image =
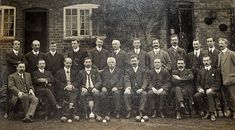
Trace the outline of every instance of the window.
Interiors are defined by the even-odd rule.
[[[79,4],[77,5],[73,5],[65,7],[64,8],[64,38],[80,38],[91,37],[97,35],[97,33],[94,34],[94,30],[95,31],[93,23],[91,19],[92,11],[93,9],[97,9],[100,5],[94,4]]]
[[[16,9],[15,7],[7,6],[0,6],[0,37],[7,38],[14,38],[15,36],[15,24],[16,18],[15,20]]]

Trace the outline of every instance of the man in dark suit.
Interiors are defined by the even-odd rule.
[[[83,65],[84,59],[84,58],[88,56],[88,55],[87,51],[84,50],[79,47],[80,46],[80,42],[77,40],[72,40],[71,43],[73,49],[74,50],[68,53],[68,58],[69,56],[72,60],[72,69],[76,71],[77,73],[81,70],[84,69],[84,63]]]
[[[218,67],[218,56],[220,52],[219,50],[215,48],[215,42],[213,38],[212,37],[208,37],[210,38],[207,38],[207,41],[206,39],[208,48],[209,49],[205,50],[205,55],[211,56],[210,57],[211,61],[211,65],[212,67],[217,69]]]
[[[11,51],[8,53],[6,55],[7,68],[8,72],[9,75],[15,72],[16,72],[17,63],[20,61],[24,61],[24,62],[26,61],[24,56],[20,51],[21,44],[20,41],[16,40],[14,40],[13,43],[13,47],[12,51]]]
[[[57,46],[56,42],[52,41],[49,46],[49,52],[45,54],[46,69],[45,67],[45,69],[51,72],[54,77],[56,73],[56,72],[64,67],[64,58],[63,54],[60,53],[55,50],[57,50]]]
[[[14,40],[13,43],[13,50],[6,54],[7,72],[6,70],[7,74],[7,75],[4,76],[8,77],[11,73],[12,74],[16,72],[17,65],[19,61],[27,62],[26,61],[24,56],[20,51],[21,44],[20,41],[16,40]],[[11,93],[10,95],[8,88],[7,90],[7,95],[6,99],[8,104],[9,102],[9,100],[11,96]],[[10,108],[8,108],[10,104],[9,103],[6,107],[6,112],[5,116],[6,118],[8,117],[9,109]],[[7,84],[7,79],[6,77],[6,81],[4,78],[3,81],[3,82]]]
[[[105,117],[106,121],[110,119],[109,115],[110,116],[111,109],[109,108],[111,107],[109,103],[110,102],[109,95],[111,95],[115,106],[116,118],[120,118],[121,100],[121,94],[123,91],[124,83],[123,78],[124,80],[123,70],[119,69],[121,68],[116,67],[116,61],[114,57],[108,57],[107,61],[108,67],[109,68],[104,69],[104,70],[101,74],[102,83],[102,87],[100,95],[100,100],[102,113]]]
[[[172,66],[172,71],[177,69],[177,59],[181,58],[186,59],[186,51],[182,48],[181,48],[178,46],[179,42],[179,40],[178,35],[173,35],[172,34],[171,39],[170,41],[172,46],[168,49],[168,53],[170,57],[172,63],[171,66],[172,64],[171,68]]]
[[[141,118],[143,115],[144,110],[145,112],[145,107],[147,100],[147,94],[146,89],[148,84],[147,73],[145,69],[141,68],[138,64],[139,64],[139,60],[137,56],[136,55],[132,55],[130,58],[130,63],[132,67],[126,70],[125,77],[124,79],[125,83],[124,100],[127,111],[127,115],[126,118],[130,118],[131,116],[131,111],[132,107],[131,106],[132,102],[139,101],[139,111]]]
[[[33,122],[32,117],[33,117],[38,104],[38,99],[39,98],[35,97],[34,91],[34,87],[33,87],[30,74],[25,72],[25,63],[21,62],[19,62],[17,66],[17,71],[9,76],[8,81],[8,85],[9,89],[13,94],[13,96],[11,100],[13,105],[14,106],[17,102],[17,100],[20,100],[22,104],[24,112],[25,112],[25,116],[23,120],[23,122],[27,122],[28,123]]]
[[[52,87],[54,86],[55,82],[55,80],[53,76],[50,71],[48,71],[44,69],[46,65],[45,62],[45,60],[41,59],[39,59],[38,64],[38,70],[33,72],[32,76],[33,78],[33,83],[35,87],[35,91],[39,98],[43,99],[46,104],[45,112],[46,112],[45,120],[47,120],[50,113],[50,112],[54,112],[50,110],[54,110],[62,108],[58,105],[54,95],[53,89]]]
[[[102,48],[103,44],[103,40],[98,38],[96,40],[96,47],[90,50],[90,56],[92,59],[94,65],[98,68],[99,72],[103,71],[103,70],[107,65],[107,59],[109,55],[109,53],[106,49]]]
[[[148,96],[150,101],[151,109],[153,112],[153,113],[152,117],[155,118],[157,114],[156,111],[156,102],[159,102],[159,108],[158,110],[160,114],[161,118],[164,118],[164,108],[165,110],[167,99],[166,101],[166,96],[170,87],[170,79],[171,77],[168,71],[169,70],[164,69],[161,64],[161,60],[159,59],[155,59],[154,61],[154,65],[155,69],[150,72],[149,77],[149,82],[150,80],[149,87]]]
[[[209,56],[203,56],[203,62],[204,66],[200,71],[199,69],[198,75],[196,81],[197,81],[196,84],[197,93],[194,95],[196,103],[200,104],[199,105],[199,110],[200,110],[202,114],[201,114],[202,116],[205,111],[206,113],[204,117],[201,118],[205,119],[208,118],[209,115],[212,122],[216,120],[215,115],[214,113],[216,109],[215,106],[215,102],[214,97],[215,97],[220,86],[220,77],[217,70],[211,66],[211,61]]]
[[[159,39],[155,39],[157,40],[153,40],[152,44],[153,48],[153,50],[149,52],[148,53],[150,57],[150,70],[154,70],[155,69],[154,66],[154,60],[158,58],[159,59],[161,59],[162,67],[168,70],[169,72],[171,69],[172,64],[169,54],[167,52],[160,48],[160,43]]]
[[[72,64],[72,59],[70,58],[65,58],[64,64],[64,68],[58,71],[57,72],[55,76],[56,81],[56,85],[55,90],[57,94],[56,96],[57,100],[62,106],[62,115],[61,120],[65,121],[66,120],[72,120],[72,118],[75,120],[79,120],[80,117],[76,115],[76,110],[78,91],[78,83],[77,72],[71,68]]]
[[[150,58],[147,52],[142,49],[141,48],[141,44],[140,39],[135,39],[133,42],[133,46],[134,48],[128,53],[128,57],[130,60],[130,56],[134,55],[138,55],[137,56],[139,60],[139,67],[140,67],[147,70],[149,69],[149,62]],[[128,61],[130,61],[129,59]]]
[[[197,73],[199,70],[203,65],[202,60],[203,52],[201,48],[201,43],[200,45],[199,40],[195,40],[193,41],[193,45],[194,51],[189,53],[188,53],[186,61],[187,68],[191,69],[194,75],[195,80],[196,79]]]
[[[112,43],[113,51],[111,55],[116,59],[116,66],[121,69],[124,70],[129,66],[128,61],[128,56],[126,52],[120,48],[121,45],[119,40],[113,40]]]
[[[235,73],[235,52],[232,51],[227,48],[229,41],[225,38],[219,38],[219,44],[221,51],[218,57],[218,66],[220,73],[222,77],[222,82],[223,86],[222,87],[225,94],[225,98],[226,98],[228,103],[228,107],[230,108],[233,113],[232,116],[233,114],[232,118],[235,119],[235,75],[234,77]],[[230,113],[227,109],[226,116],[229,116],[228,112],[229,113]]]
[[[92,68],[92,63],[91,58],[87,57],[84,60],[85,69],[81,70],[79,73],[79,82],[81,90],[81,99],[80,99],[83,106],[83,109],[85,113],[85,118],[88,119],[87,110],[87,102],[86,102],[88,98],[92,97],[94,100],[95,105],[94,107],[94,111],[98,120],[102,118],[99,115],[99,106],[98,108],[99,102],[99,90],[101,86],[101,80],[99,72],[95,69]]]
[[[192,102],[193,98],[194,86],[192,82],[194,78],[192,71],[189,69],[185,69],[185,63],[184,59],[178,59],[177,61],[177,65],[178,69],[173,71],[172,74],[172,85],[175,92],[176,100],[176,115],[177,113],[176,119],[181,119],[181,115],[180,110],[185,108],[184,103],[184,96],[188,96]]]
[[[32,51],[26,54],[25,56],[27,63],[26,71],[30,73],[31,73],[37,70],[38,68],[37,69],[38,60],[40,59],[44,59],[44,54],[39,51],[40,47],[40,42],[38,40],[34,40],[32,43]]]

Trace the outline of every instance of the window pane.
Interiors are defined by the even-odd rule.
[[[10,9],[10,15],[13,16],[14,14],[14,9]]]
[[[85,10],[85,15],[89,15],[89,10]]]
[[[84,32],[84,30],[80,30],[80,35],[85,35]]]
[[[78,36],[77,30],[72,30],[72,36]]]
[[[71,36],[71,31],[70,30],[66,30],[66,36]]]
[[[66,9],[66,15],[71,15],[71,9]]]
[[[72,9],[72,15],[77,15],[77,9]]]
[[[80,15],[83,16],[84,14],[84,10],[80,10]]]

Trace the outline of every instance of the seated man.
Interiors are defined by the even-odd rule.
[[[98,116],[99,95],[99,90],[98,90],[101,86],[101,80],[99,72],[95,69],[91,68],[92,64],[91,58],[86,57],[84,60],[84,63],[85,69],[81,70],[79,73],[79,78],[80,82],[79,82],[81,89],[81,102],[83,106],[83,109],[85,113],[85,118],[88,119],[87,110],[87,101],[89,97],[92,97],[94,99],[95,107],[94,105],[94,110],[96,114],[96,118],[99,119],[102,117]]]
[[[178,59],[177,61],[177,65],[178,69],[173,71],[172,74],[172,82],[173,88],[175,92],[176,100],[176,119],[181,119],[181,115],[180,110],[181,109],[185,108],[184,103],[184,96],[188,96],[192,102],[192,98],[194,90],[193,82],[192,82],[194,78],[192,71],[189,69],[185,69],[185,63],[184,59]]]
[[[199,104],[199,108],[202,112],[206,112],[206,115],[203,117],[201,118],[206,119],[210,115],[211,122],[216,120],[214,112],[215,112],[215,103],[214,98],[217,92],[215,92],[219,89],[220,83],[220,77],[216,69],[211,66],[211,60],[209,56],[203,56],[203,61],[204,67],[198,72],[196,86],[198,92],[194,95],[195,99],[195,101]]]
[[[109,117],[110,115],[111,110],[110,107],[109,101],[110,103],[108,95],[111,95],[114,103],[116,115],[116,118],[120,118],[121,101],[121,94],[123,91],[123,71],[120,69],[116,67],[116,61],[114,57],[108,57],[107,60],[108,68],[104,69],[104,70],[101,74],[103,86],[102,85],[102,90],[100,94],[100,101],[102,109],[99,109],[103,111],[101,113],[105,116],[105,120],[109,120],[111,118]]]
[[[143,111],[144,113],[145,106],[147,99],[147,95],[146,88],[148,83],[147,74],[145,70],[139,66],[139,60],[137,57],[137,55],[133,55],[131,56],[130,57],[130,63],[132,67],[126,70],[125,77],[125,88],[126,86],[124,93],[124,100],[127,111],[127,115],[126,118],[130,118],[131,116],[131,102],[135,102],[134,101],[138,100],[140,101],[139,106],[139,110],[140,116],[143,116]],[[136,100],[134,100],[135,98]],[[132,98],[132,101],[131,100]]]
[[[154,62],[154,70],[150,72],[149,77],[150,84],[149,85],[149,89],[148,96],[150,101],[151,109],[153,110],[153,114],[152,116],[153,118],[156,117],[156,102],[159,102],[159,109],[158,109],[160,113],[161,118],[165,118],[163,110],[165,109],[166,105],[166,96],[168,92],[168,90],[170,86],[170,79],[171,77],[168,71],[162,67],[161,60],[159,59],[155,59]]]
[[[57,100],[62,106],[62,115],[61,120],[64,121],[68,119],[68,121],[73,119],[75,120],[79,120],[79,116],[76,115],[75,110],[77,102],[78,90],[78,82],[77,76],[75,71],[71,69],[72,61],[72,59],[70,58],[65,58],[64,65],[65,65],[63,69],[62,69],[57,72],[55,77],[56,81],[56,89],[55,87]]]
[[[18,62],[17,69],[17,71],[9,76],[8,80],[8,84],[9,90],[13,93],[12,102],[13,100],[13,105],[15,105],[18,99],[21,101],[25,115],[25,119],[24,117],[23,122],[29,122],[27,123],[33,122],[32,117],[33,117],[38,104],[38,99],[39,98],[35,97],[34,91],[34,87],[33,87],[30,74],[25,72],[25,63],[21,62]]]
[[[38,70],[34,72],[33,73],[32,78],[33,76],[33,82],[35,87],[35,91],[39,98],[43,99],[44,102],[46,102],[46,106],[45,111],[46,113],[45,120],[47,120],[50,113],[50,112],[54,112],[50,110],[53,110],[62,108],[58,105],[54,95],[53,88],[53,86],[55,82],[54,78],[51,73],[51,72],[44,69],[46,65],[45,62],[45,60],[41,59],[38,62]],[[52,109],[51,108],[52,106]]]

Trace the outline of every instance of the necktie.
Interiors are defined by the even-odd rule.
[[[23,74],[20,74],[20,75],[23,81],[24,77]]]

